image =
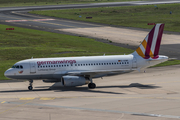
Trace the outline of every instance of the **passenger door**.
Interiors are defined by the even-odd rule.
[[[30,73],[36,73],[36,65],[34,61],[30,62]]]
[[[133,56],[132,64],[132,68],[137,68],[137,61],[135,56]]]

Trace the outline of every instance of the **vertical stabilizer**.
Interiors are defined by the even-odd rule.
[[[156,59],[160,56],[158,56],[161,42],[163,32],[164,26],[164,24],[156,24],[145,38],[141,44],[136,50],[133,54],[132,52],[133,55],[138,55],[144,58],[145,59],[149,59],[150,57],[154,59]]]

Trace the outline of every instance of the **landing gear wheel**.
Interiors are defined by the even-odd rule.
[[[28,89],[31,90],[34,88],[31,86],[29,86]]]
[[[96,88],[96,84],[94,83],[89,83],[88,86],[91,90],[92,89]]]
[[[33,89],[32,85],[33,87],[33,80],[29,80],[29,85],[28,89],[31,90]]]

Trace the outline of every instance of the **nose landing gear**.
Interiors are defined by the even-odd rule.
[[[33,80],[29,80],[29,84],[28,89],[31,90],[33,89],[32,84],[33,84]]]

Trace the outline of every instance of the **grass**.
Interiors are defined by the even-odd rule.
[[[0,7],[6,7],[21,6],[33,6],[48,5],[52,5],[67,4],[80,4],[93,3],[108,2],[118,2],[133,1],[139,1],[137,0],[0,0]],[[145,0],[140,0],[143,1],[147,1]]]
[[[34,58],[53,57],[64,57],[79,56],[102,55],[105,53],[108,55],[120,54],[124,54],[124,53],[128,54],[133,52],[133,50],[119,47],[99,42],[95,41],[97,40],[82,37],[66,35],[62,34],[52,33],[43,31],[28,29],[10,26],[4,25],[0,25],[0,80],[6,79],[8,79],[4,77],[4,72],[9,68],[15,63],[21,60],[30,58],[33,56]],[[6,30],[6,28],[12,28],[12,27],[16,29],[14,30]]]
[[[90,22],[101,23],[110,25],[121,26],[131,27],[142,28],[147,28],[151,30],[152,26],[148,26],[147,23],[165,23],[165,30],[167,31],[171,31],[180,32],[180,4],[160,4],[158,5],[150,5],[134,6],[114,7],[107,7],[95,8],[77,9],[59,10],[39,11],[32,11],[29,13],[44,15],[62,18],[77,20]],[[86,17],[92,17],[92,19],[86,19]],[[172,14],[169,13],[172,12]]]

